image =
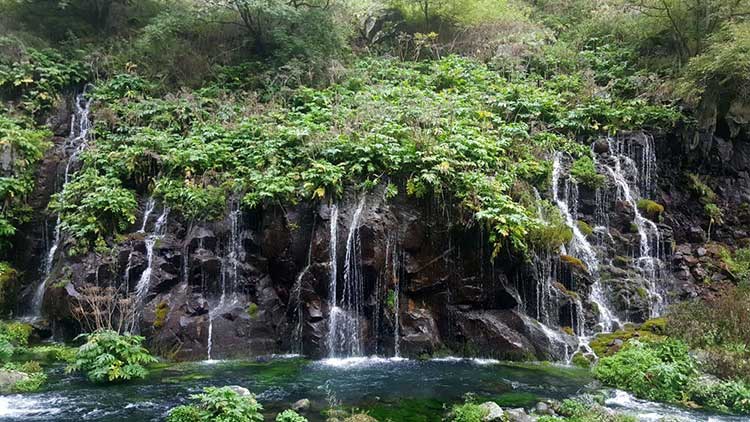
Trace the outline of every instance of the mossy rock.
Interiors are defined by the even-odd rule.
[[[576,366],[583,368],[590,368],[593,363],[593,357],[587,356],[580,352],[576,352],[571,359],[571,363]]]
[[[156,305],[155,310],[155,318],[153,323],[153,327],[158,330],[163,326],[169,311],[169,307],[167,301],[162,301]]]
[[[667,322],[666,318],[662,317],[660,318],[654,318],[649,320],[645,322],[641,325],[640,330],[644,331],[648,331],[660,335],[666,335]]]
[[[576,268],[581,270],[584,271],[588,271],[588,270],[585,264],[579,259],[575,257],[568,255],[560,255],[560,260],[572,268]]]
[[[577,225],[582,234],[587,237],[591,236],[593,233],[593,229],[589,224],[582,220],[577,220]]]
[[[259,308],[257,304],[253,302],[252,302],[248,305],[247,312],[251,319],[253,319],[253,320],[257,318],[259,312]]]
[[[377,422],[379,421],[375,418],[371,416],[364,413],[359,413],[361,414],[356,414],[349,417],[344,420],[344,422]]]
[[[637,204],[639,210],[644,214],[651,219],[655,220],[659,218],[664,211],[664,206],[652,200],[646,199],[640,199]]]
[[[619,351],[619,347],[612,347],[615,340],[621,340],[623,344],[632,338],[637,338],[644,341],[659,341],[664,339],[663,335],[656,334],[651,331],[641,329],[637,329],[632,325],[627,325],[624,329],[616,331],[612,333],[604,333],[598,335],[590,341],[589,345],[598,357],[610,356]]]

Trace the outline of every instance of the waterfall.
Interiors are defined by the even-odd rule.
[[[242,228],[242,211],[240,207],[240,201],[235,198],[230,201],[229,224],[230,222],[230,238],[228,244],[228,249],[225,253],[225,257],[221,261],[221,295],[218,304],[210,309],[208,317],[209,321],[207,345],[207,359],[212,361],[213,339],[213,322],[215,318],[227,305],[227,295],[231,297],[230,305],[236,304],[239,300],[238,296],[239,278],[239,263],[244,260],[244,250],[241,238]]]
[[[558,152],[554,154],[552,181],[552,192],[553,198],[567,225],[573,231],[573,237],[569,245],[569,254],[581,259],[586,265],[594,280],[591,290],[590,300],[597,305],[599,312],[599,321],[604,331],[611,331],[615,322],[619,322],[607,305],[607,301],[603,291],[598,273],[599,262],[592,246],[581,231],[571,211],[576,212],[578,187],[567,178],[565,180],[565,187],[562,197],[559,191],[560,179],[562,172],[562,154]],[[584,336],[583,325],[579,320],[579,336]]]
[[[629,145],[619,140],[607,139],[611,153],[610,155],[613,165],[597,160],[597,164],[606,171],[610,179],[616,184],[618,199],[623,200],[630,206],[634,214],[633,223],[636,227],[639,238],[639,248],[638,253],[635,257],[638,268],[649,283],[649,291],[653,304],[651,308],[651,316],[657,316],[662,312],[665,306],[663,296],[660,292],[657,283],[659,272],[663,264],[661,260],[661,234],[656,224],[642,215],[638,206],[638,199],[642,198],[641,191],[645,194],[653,189],[654,181],[653,177],[656,158],[654,154],[653,141],[649,136],[642,145],[641,163],[639,167],[632,157],[633,153]],[[628,174],[632,175],[633,182],[628,180]]]
[[[400,358],[400,298],[401,289],[400,289],[399,258],[397,247],[388,248],[387,253],[391,256],[387,257],[391,260],[390,266],[392,279],[394,283],[394,304],[393,308],[394,316],[394,357]]]
[[[154,261],[154,247],[158,241],[164,236],[166,229],[167,222],[169,214],[169,208],[164,206],[161,214],[155,224],[153,232],[147,236],[145,241],[147,256],[147,268],[142,272],[136,287],[136,302],[138,305],[142,305],[149,290]]]
[[[310,242],[308,248],[306,265],[299,274],[295,282],[292,292],[292,297],[294,298],[296,309],[296,325],[293,334],[292,342],[294,349],[297,354],[303,354],[303,338],[304,316],[304,308],[301,295],[302,291],[302,285],[304,276],[309,272],[312,262],[312,252],[315,230],[315,221],[314,219],[310,235]]]
[[[342,355],[347,357],[352,356],[360,356],[362,352],[361,329],[361,319],[363,304],[363,277],[361,263],[361,244],[359,234],[359,221],[365,205],[365,197],[363,196],[354,212],[347,237],[345,254],[342,297],[340,299],[336,297],[337,281],[332,270],[332,280],[328,290],[334,292],[330,298],[329,332],[328,336],[329,356],[333,358]],[[335,255],[332,255],[332,265],[335,266]],[[336,241],[332,235],[331,243]]]
[[[149,197],[146,202],[144,209],[144,213],[142,219],[142,223],[141,227],[138,231],[138,233],[145,233],[145,232],[149,218],[153,211],[155,207],[156,202],[153,197]],[[125,291],[129,291],[130,273],[132,269],[133,260],[135,249],[131,248],[128,258],[125,270],[123,275],[122,282],[125,287]]]
[[[74,111],[71,117],[70,131],[63,148],[67,156],[62,187],[62,193],[70,179],[72,166],[78,162],[81,153],[87,148],[90,138],[89,134],[91,129],[90,112],[91,99],[85,97],[91,85],[87,85],[80,94],[76,96],[74,103]],[[32,317],[40,317],[46,288],[46,281],[51,272],[56,254],[62,240],[62,225],[60,213],[56,219],[54,231],[54,240],[48,251],[44,266],[44,271],[32,298],[30,311]]]

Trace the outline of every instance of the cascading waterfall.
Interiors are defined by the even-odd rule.
[[[399,261],[399,254],[397,248],[394,246],[387,249],[388,258],[391,260],[390,265],[391,275],[394,285],[393,307],[394,319],[394,358],[400,358],[400,343],[401,339],[400,330],[400,295],[401,291],[400,286]]]
[[[74,111],[71,117],[70,133],[64,145],[65,152],[72,151],[67,157],[61,190],[64,191],[70,179],[72,166],[78,162],[79,155],[87,148],[90,138],[89,134],[91,129],[90,112],[91,99],[85,97],[91,85],[87,85],[80,94],[76,96],[74,103]],[[58,213],[56,220],[53,242],[48,251],[42,276],[32,298],[30,312],[32,317],[41,317],[43,301],[47,279],[51,272],[56,254],[62,239],[62,232],[61,217]]]
[[[154,260],[154,248],[157,242],[164,236],[166,229],[170,209],[164,206],[161,214],[155,223],[153,232],[147,236],[145,241],[147,256],[147,267],[142,273],[135,290],[136,294],[136,302],[139,306],[143,304],[150,287],[151,276],[153,271]]]
[[[347,238],[344,266],[342,298],[338,299],[336,295],[337,285],[336,273],[332,269],[332,277],[328,292],[334,292],[329,298],[331,305],[329,320],[329,331],[328,336],[329,358],[342,357],[362,356],[361,325],[361,319],[363,304],[363,277],[361,263],[361,244],[359,234],[359,221],[365,205],[365,197],[362,197],[353,215]],[[331,228],[331,242],[335,244],[335,230]],[[335,260],[336,254],[331,254],[332,266],[336,267]],[[333,247],[331,253],[336,253]],[[332,217],[332,224],[336,224]]]
[[[150,216],[153,212],[156,202],[153,197],[149,197],[145,205],[141,228],[138,231],[138,233],[145,233],[148,221]],[[123,276],[122,281],[126,291],[129,291],[130,275],[132,268],[135,249],[131,249],[128,258],[125,270]]]
[[[218,304],[210,309],[208,317],[209,321],[207,344],[207,359],[212,361],[213,341],[213,322],[216,316],[220,314],[226,306],[231,306],[236,304],[239,300],[238,296],[239,278],[239,263],[244,260],[244,250],[241,239],[242,225],[242,211],[240,207],[240,202],[235,198],[230,201],[230,210],[229,214],[230,230],[230,237],[228,247],[225,258],[221,259],[221,295]],[[226,301],[229,295],[230,300]]]
[[[571,211],[576,212],[577,208],[577,187],[569,178],[565,178],[565,188],[562,196],[559,191],[560,179],[562,172],[562,154],[558,152],[554,154],[552,181],[552,193],[554,201],[564,218],[567,226],[572,230],[573,236],[568,249],[569,254],[578,258],[586,265],[590,273],[595,278],[591,288],[590,300],[599,307],[599,321],[604,331],[610,331],[614,325],[618,321],[607,305],[607,301],[602,288],[598,274],[599,262],[595,252],[592,246],[581,231]],[[579,336],[585,336],[583,324],[579,321]],[[578,320],[583,317],[579,315]]]
[[[296,325],[293,334],[292,342],[295,353],[299,354],[303,354],[303,340],[304,314],[304,308],[301,295],[302,291],[302,285],[304,276],[309,272],[312,262],[312,252],[315,229],[315,222],[313,222],[308,249],[306,265],[298,276],[293,287],[292,294],[295,304]]]
[[[629,144],[621,141],[608,138],[610,155],[613,165],[597,159],[597,165],[604,169],[617,188],[618,199],[624,200],[632,208],[634,215],[633,223],[636,227],[639,238],[639,248],[638,253],[635,257],[638,268],[647,280],[649,284],[649,293],[652,299],[651,316],[657,316],[663,311],[665,304],[657,283],[663,263],[661,259],[661,234],[656,224],[642,215],[638,206],[638,199],[642,198],[641,191],[648,192],[653,189],[656,157],[655,157],[652,138],[647,138],[642,144],[641,164],[640,168],[632,157],[634,155]],[[628,181],[628,174],[634,181]]]

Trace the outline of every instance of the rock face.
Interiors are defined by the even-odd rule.
[[[387,199],[382,187],[361,197],[351,192],[335,205],[310,202],[284,207],[270,206],[250,212],[238,210],[238,198],[231,199],[224,219],[212,222],[189,222],[158,203],[141,196],[140,217],[129,234],[108,253],[57,258],[44,299],[44,312],[60,335],[73,336],[79,329],[70,309],[87,284],[115,286],[136,301],[135,328],[146,337],[151,350],[180,359],[218,359],[294,352],[314,357],[370,354],[415,356],[448,352],[462,355],[518,359],[564,360],[575,352],[577,339],[568,333],[600,330],[605,301],[618,320],[640,322],[653,315],[657,299],[650,257],[660,259],[661,300],[667,303],[696,296],[703,280],[722,281],[728,276],[712,266],[721,251],[704,243],[709,236],[731,246],[741,246],[750,231],[750,213],[739,205],[750,198],[750,148],[734,139],[731,163],[720,169],[727,174],[707,181],[738,211],[724,227],[716,227],[708,234],[703,212],[690,205],[696,200],[671,160],[676,156],[669,138],[655,140],[640,132],[594,142],[592,150],[599,173],[605,176],[604,185],[594,189],[564,181],[566,207],[577,227],[589,227],[592,233],[581,234],[595,251],[599,265],[575,257],[559,257],[557,251],[538,252],[531,260],[505,253],[494,256],[483,228],[456,223],[469,219],[437,203],[403,196]],[[18,243],[16,267],[22,270],[28,298],[39,279],[39,263],[46,255],[44,213],[39,211]],[[39,187],[31,198],[35,209],[44,210],[59,170],[59,154],[53,150],[40,166]],[[667,208],[663,215],[641,216],[636,201],[623,193],[623,185],[634,186]],[[646,246],[651,251],[643,257],[643,227],[648,227]],[[672,157],[655,164],[650,158],[656,148],[658,156]],[[718,189],[721,180],[731,180],[731,189]],[[722,146],[716,157],[727,155]]]
[[[11,370],[0,370],[0,393],[6,394],[12,392],[16,384],[20,382],[26,381],[30,378],[27,374],[19,371]]]

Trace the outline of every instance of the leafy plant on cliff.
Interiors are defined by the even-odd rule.
[[[171,410],[167,418],[167,422],[260,422],[264,420],[262,413],[263,407],[258,403],[253,395],[243,396],[230,387],[207,387],[202,394],[191,395],[191,399],[196,402],[195,404],[179,406]]]
[[[86,343],[79,348],[74,362],[67,366],[66,372],[83,372],[92,382],[119,382],[142,378],[145,378],[148,373],[146,366],[157,361],[142,345],[143,337],[130,334],[119,334],[114,331],[102,330],[87,334],[82,334],[79,338],[85,339]]]
[[[49,205],[50,209],[60,215],[63,229],[69,233],[76,239],[85,242],[84,245],[92,245],[103,242],[104,237],[123,231],[135,222],[135,211],[137,204],[134,193],[123,187],[119,179],[106,175],[101,175],[95,170],[90,168],[76,175],[74,179],[65,185],[62,191],[54,195]]]

